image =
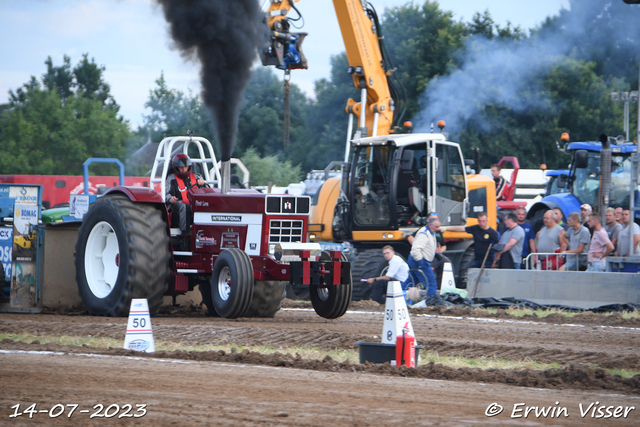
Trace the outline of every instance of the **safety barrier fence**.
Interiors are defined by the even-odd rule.
[[[541,270],[554,271],[559,269],[563,265],[567,264],[569,268],[565,267],[570,271],[578,271],[580,268],[580,258],[586,258],[587,254],[569,253],[530,253],[525,259],[522,268],[528,270]]]

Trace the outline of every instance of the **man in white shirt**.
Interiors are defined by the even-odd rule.
[[[388,268],[385,274],[381,276],[366,279],[367,283],[374,284],[371,296],[371,299],[382,304],[386,304],[386,297],[388,281],[400,281],[402,288],[406,290],[409,282],[409,267],[405,261],[400,256],[396,255],[393,247],[389,245],[383,247],[383,256],[388,262]]]
[[[624,208],[622,212],[622,219],[624,227],[621,232],[620,230],[616,256],[628,256],[630,247],[630,236],[633,236],[633,250],[632,255],[640,255],[640,227],[631,218],[629,208]]]

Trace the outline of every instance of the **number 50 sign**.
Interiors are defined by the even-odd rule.
[[[132,299],[125,340],[124,347],[126,349],[150,353],[155,351],[154,343],[151,326],[150,316],[148,307],[148,303],[146,299]]]

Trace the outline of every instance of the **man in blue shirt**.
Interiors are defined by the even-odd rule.
[[[516,211],[518,225],[524,229],[525,233],[525,237],[523,245],[522,256],[523,263],[525,261],[527,256],[531,253],[536,253],[535,240],[536,236],[531,225],[525,222],[526,216],[527,215],[526,208],[522,206],[519,206]]]

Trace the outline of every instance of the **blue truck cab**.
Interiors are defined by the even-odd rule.
[[[544,197],[546,197],[554,194],[563,193],[567,192],[567,188],[564,184],[562,188],[557,185],[564,179],[562,175],[568,176],[570,171],[567,169],[563,169],[561,170],[557,170],[549,171],[545,174],[548,178],[547,184],[545,190]]]

